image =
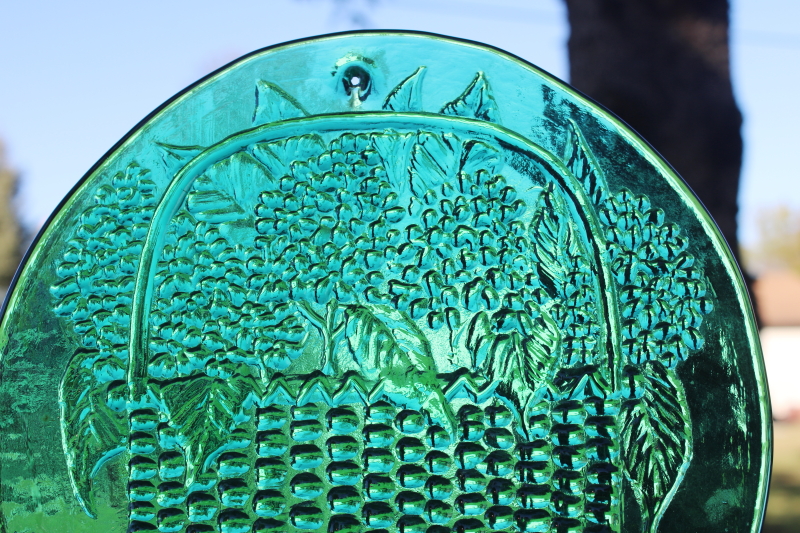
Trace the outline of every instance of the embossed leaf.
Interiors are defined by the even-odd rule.
[[[491,175],[498,173],[503,164],[503,157],[501,152],[496,148],[487,143],[474,140],[464,143],[463,152],[461,156],[460,171],[472,175],[477,172],[483,170],[487,172]]]
[[[249,207],[257,202],[258,191],[274,186],[275,180],[268,170],[252,156],[244,152],[239,152],[228,158],[213,165],[201,176],[196,179],[187,199],[188,210],[197,220],[214,223],[228,222],[247,218],[250,214]]]
[[[466,347],[472,357],[472,368],[482,368],[485,364],[488,354],[488,348],[492,345],[491,338],[493,334],[489,317],[489,313],[485,311],[480,311],[473,316],[469,323],[465,325],[465,331],[466,335],[465,342]]]
[[[298,118],[308,116],[308,112],[291,96],[286,92],[275,84],[261,80],[256,85],[256,103],[253,118],[253,123],[257,125],[267,124],[278,121],[294,118]]]
[[[383,109],[387,110],[400,112],[421,111],[421,89],[422,81],[426,72],[426,66],[421,66],[413,73],[392,90],[387,97],[383,105]]]
[[[533,394],[544,384],[551,380],[558,360],[556,356],[560,340],[559,327],[545,311],[534,319],[525,311],[504,308],[490,315],[485,312],[478,313],[473,318],[467,328],[467,347],[473,358],[473,367],[481,370],[490,381],[498,381],[504,384],[502,388],[516,404],[519,411],[523,410]]]
[[[574,121],[570,121],[569,134],[565,149],[564,160],[568,168],[583,186],[593,203],[600,204],[608,197],[608,188],[600,166],[596,160],[587,143]]]
[[[432,357],[432,352],[429,340],[420,328],[402,312],[383,305],[368,306],[371,314],[377,321],[377,327],[385,327],[390,331],[399,354],[397,354],[405,359],[397,362],[401,364],[405,363],[422,372],[435,371],[435,364]]]
[[[88,355],[80,350],[75,355],[66,370],[60,386],[61,424],[63,442],[69,474],[74,493],[84,511],[90,516],[95,517],[91,491],[92,479],[106,462],[124,451],[128,430],[126,413],[122,410],[116,411],[109,407],[107,385],[98,383],[90,369],[84,365]],[[124,409],[124,402],[120,407]]]
[[[473,80],[462,95],[455,100],[445,105],[440,112],[446,115],[459,116],[499,123],[499,115],[497,105],[488,82],[483,72],[478,72]]]
[[[624,452],[624,470],[639,503],[645,528],[653,533],[657,530],[659,522],[675,493],[684,475],[692,456],[692,433],[683,385],[673,371],[656,362],[646,364],[644,375],[644,394],[642,398],[630,400],[623,404],[620,421],[622,444]]]
[[[411,133],[402,134],[388,129],[385,133],[372,135],[372,146],[378,154],[387,173],[389,183],[400,194],[406,193],[409,188],[409,159],[412,147],[416,137]]]
[[[326,147],[320,136],[315,134],[308,134],[280,140],[261,143],[256,144],[253,148],[253,154],[267,169],[272,176],[279,178],[287,175],[304,179],[309,170],[308,164],[303,162],[324,151]]]
[[[167,171],[171,173],[175,173],[198,154],[202,152],[205,148],[197,145],[186,146],[182,146],[156,142],[155,144],[160,148],[162,161]]]
[[[405,369],[411,367],[423,371],[434,369],[429,341],[415,323],[403,316],[400,312],[383,305],[352,305],[347,307],[347,340],[351,353],[357,360],[359,367],[368,373],[380,372],[387,367],[401,366]]]
[[[358,359],[359,365],[368,375],[370,371],[380,374],[381,386],[385,395],[408,402],[408,408],[425,409],[432,420],[448,425],[451,431],[455,431],[455,416],[445,398],[436,375],[436,369],[429,340],[414,322],[404,313],[383,305],[351,306],[348,312],[348,339],[351,354]]]
[[[224,450],[231,432],[240,422],[248,419],[246,412],[263,393],[261,383],[252,376],[236,372],[232,375],[216,377],[202,375],[179,379],[161,387],[162,399],[168,410],[171,424],[186,441],[184,450],[187,459],[189,483],[197,475],[208,469],[214,459]]]
[[[531,238],[532,248],[541,279],[552,298],[560,294],[560,287],[568,278],[573,257],[581,256],[581,251],[565,205],[560,196],[556,193],[554,185],[551,184],[540,194],[529,232]]]
[[[550,184],[540,194],[529,230],[531,245],[531,260],[536,266],[540,287],[534,291],[534,298],[548,311],[564,334],[558,356],[560,369],[577,365],[607,365],[606,345],[603,341],[604,331],[600,326],[608,323],[607,317],[600,315],[608,311],[601,304],[603,296],[600,291],[597,270],[591,262],[592,257],[586,249],[562,196],[556,192],[555,185]],[[569,396],[580,393],[581,380],[577,379],[566,379],[561,381],[559,394]]]
[[[437,187],[454,178],[459,167],[461,148],[461,143],[455,135],[449,133],[441,135],[426,132],[418,134],[416,143],[413,147],[411,165],[411,189],[414,194],[421,197],[429,190]]]

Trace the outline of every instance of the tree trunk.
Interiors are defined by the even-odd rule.
[[[571,84],[610,109],[641,134],[669,161],[704,203],[738,258],[737,223],[737,195],[742,154],[741,115],[734,98],[730,77],[728,38],[728,0],[566,0],[571,33],[568,44]]]

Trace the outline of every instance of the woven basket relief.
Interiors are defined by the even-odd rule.
[[[297,103],[273,84],[259,82],[256,118],[277,124],[242,133],[230,155],[201,154],[182,169],[166,191],[159,191],[134,162],[96,195],[57,270],[62,281],[52,287],[56,314],[71,321],[80,343],[62,381],[64,446],[76,496],[91,514],[91,479],[106,462],[120,456],[129,465],[130,531],[239,533],[289,530],[441,532],[506,531],[620,531],[620,512],[625,486],[634,494],[647,529],[655,529],[691,459],[691,430],[676,366],[702,345],[701,323],[712,306],[703,272],[686,251],[688,241],[646,197],[626,190],[611,191],[579,130],[571,125],[562,158],[523,151],[490,125],[500,119],[488,81],[481,74],[437,116],[402,116],[425,71],[420,69],[392,92],[383,107],[392,113],[352,116],[346,128],[307,118]],[[176,157],[197,152],[165,145],[164,152]]]

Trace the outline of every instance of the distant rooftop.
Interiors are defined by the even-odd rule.
[[[760,320],[763,327],[778,326],[800,326],[800,275],[787,271],[775,271],[762,274],[754,284],[753,290],[755,295]]]

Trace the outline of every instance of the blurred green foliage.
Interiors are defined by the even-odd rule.
[[[14,206],[14,199],[18,184],[18,175],[7,165],[4,146],[0,140],[0,291],[5,292],[21,259],[21,229]]]
[[[757,220],[758,228],[758,240],[754,243],[743,248],[742,259],[746,270],[756,277],[768,271],[790,271],[800,275],[800,210],[786,206],[778,206],[767,209],[763,209],[759,214]]]

